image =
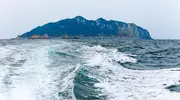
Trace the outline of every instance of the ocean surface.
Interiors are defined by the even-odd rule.
[[[88,39],[66,40],[61,39],[39,40],[25,40],[22,39],[18,40],[0,40],[0,100],[180,100],[180,40],[133,40],[111,39]]]

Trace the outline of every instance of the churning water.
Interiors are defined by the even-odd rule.
[[[131,40],[109,39],[90,39],[68,40],[0,40],[0,100],[179,100],[180,98],[180,41],[176,40]]]

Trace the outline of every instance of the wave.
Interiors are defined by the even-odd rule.
[[[171,91],[166,90],[166,86],[170,85],[174,83],[178,82],[178,77],[174,77],[174,75],[179,75],[180,73],[175,73],[168,69],[160,70],[146,70],[148,71],[140,70],[133,70],[127,69],[118,64],[118,62],[123,63],[137,63],[137,60],[133,58],[127,54],[119,52],[115,49],[107,49],[103,47],[98,45],[99,46],[87,47],[86,46],[86,50],[85,55],[88,59],[82,68],[77,74],[75,78],[74,85],[75,83],[74,89],[75,95],[78,100],[85,99],[98,99],[102,100],[106,99],[111,100],[132,100],[136,99],[141,100],[157,100],[161,99],[166,100],[172,99],[172,98],[176,100],[178,95],[170,92]]]
[[[85,57],[88,58],[85,62],[86,62],[83,66],[81,70],[77,74],[75,78],[74,85],[75,83],[74,90],[76,98],[80,100],[83,99],[100,99],[102,100],[107,99],[111,99],[110,94],[105,93],[104,90],[106,88],[101,87],[100,84],[102,84],[106,81],[110,83],[108,84],[111,84],[111,79],[114,75],[115,70],[117,70],[119,66],[118,62],[130,62],[135,63],[136,61],[137,60],[127,56],[125,56],[127,55],[119,52],[115,49],[107,49],[99,45],[98,46],[88,47],[85,48],[86,51],[84,53]],[[80,93],[77,91],[81,91]],[[107,86],[108,87],[111,85]]]
[[[131,53],[120,51],[116,48],[104,47],[100,45],[94,45],[86,43],[66,41],[62,40],[54,40],[48,41],[40,40],[38,41],[32,41],[26,42],[19,45],[12,45],[8,46],[0,47],[0,54],[4,54],[0,58],[0,71],[3,73],[0,73],[0,99],[3,100],[94,100],[137,100],[174,100],[178,99],[179,94],[168,90],[167,89],[168,86],[179,84],[179,80],[180,72],[178,68],[165,69],[157,70],[134,70],[126,68],[126,64],[130,64],[134,65],[139,63],[138,55]],[[137,47],[136,48],[144,49],[145,48]]]

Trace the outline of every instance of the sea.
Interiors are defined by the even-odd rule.
[[[130,39],[108,38],[95,38],[93,39],[18,39],[0,40],[0,100],[180,100],[180,40],[144,40]]]

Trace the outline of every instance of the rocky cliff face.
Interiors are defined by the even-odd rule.
[[[66,35],[70,36],[74,36],[91,37],[103,36],[106,37],[113,36],[117,37],[134,38],[148,39],[152,39],[148,31],[134,24],[126,23],[118,21],[110,20],[108,21],[102,18],[100,18],[96,20],[88,20],[80,16],[78,16],[76,17],[71,19],[67,19],[61,20],[57,22],[51,23],[46,24],[42,26],[40,26],[20,36],[23,37],[28,38],[33,36],[34,35],[38,35],[42,36],[45,34],[46,34],[50,37],[61,37]]]

